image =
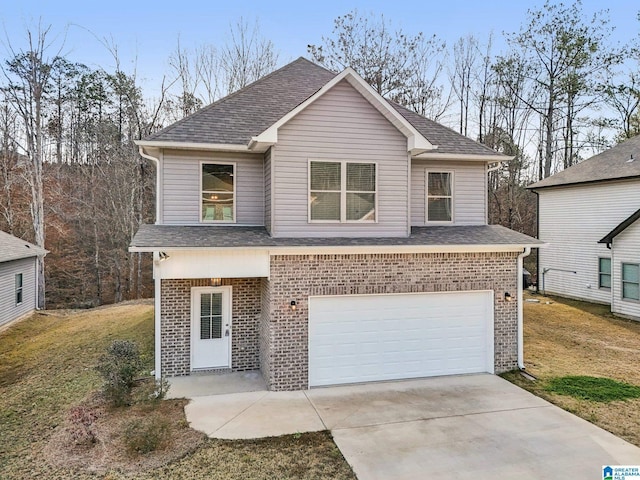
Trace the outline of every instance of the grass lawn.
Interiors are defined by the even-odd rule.
[[[351,479],[355,477],[328,432],[294,435],[251,441],[227,441],[204,439],[186,427],[180,401],[165,401],[155,413],[170,420],[175,431],[190,430],[184,438],[197,440],[191,445],[183,445],[179,458],[168,461],[172,453],[170,444],[163,452],[155,452],[154,467],[125,470],[107,460],[97,474],[68,467],[64,462],[47,460],[47,451],[51,449],[51,439],[59,434],[71,408],[85,401],[100,385],[100,379],[92,367],[113,339],[135,340],[140,345],[147,367],[153,365],[153,321],[152,306],[144,304],[121,304],[78,312],[54,311],[36,315],[0,332],[0,479],[56,478],[61,479],[102,478],[112,480],[129,478],[144,479],[167,478],[188,479]],[[104,448],[98,448],[92,455],[104,455]]]
[[[540,303],[524,302],[524,358],[527,371],[539,379],[533,383],[516,373],[506,374],[506,378],[537,395],[619,436],[640,447],[640,349],[640,323],[614,317],[606,306],[564,299],[525,294],[525,298],[539,298]]]

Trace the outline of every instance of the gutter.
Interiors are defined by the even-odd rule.
[[[151,161],[155,164],[156,168],[156,219],[155,223],[157,224],[159,220],[160,216],[160,203],[159,199],[160,189],[160,172],[159,159],[148,154],[144,152],[144,147],[139,144],[138,149],[140,156]]]
[[[525,370],[524,362],[523,339],[523,258],[529,255],[531,251],[531,247],[525,247],[522,253],[519,254],[517,260],[517,271],[518,279],[517,277],[518,291],[517,300],[518,304],[517,307],[518,313],[517,324],[518,346],[517,356],[518,368],[521,370]]]

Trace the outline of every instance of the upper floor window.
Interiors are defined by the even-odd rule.
[[[19,273],[15,275],[15,301],[16,305],[19,305],[23,303],[23,273]]]
[[[622,298],[627,299],[640,301],[640,264],[626,263],[622,263]]]
[[[598,284],[599,288],[607,289],[611,289],[611,259],[609,258],[601,257],[598,259],[599,263],[599,282]]]
[[[235,222],[235,164],[207,163],[201,163],[201,186],[202,190],[201,213],[201,222]]]
[[[453,222],[453,172],[441,172],[427,171],[426,207],[426,222]]]
[[[375,163],[316,161],[310,161],[309,176],[309,215],[310,221],[330,222],[376,222],[376,198],[377,190],[376,167]]]

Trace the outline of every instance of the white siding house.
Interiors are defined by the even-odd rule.
[[[45,255],[47,251],[4,232],[0,231],[0,326],[29,314],[37,308],[37,269],[36,264],[37,257]]]
[[[611,305],[612,312],[640,318],[640,299],[636,298],[635,265],[640,264],[640,226],[633,215],[640,209],[640,138],[633,138],[609,150],[529,187],[538,194],[539,238],[548,244],[547,248],[539,250],[538,287],[546,292],[573,298]],[[625,265],[624,286],[623,292],[623,264]]]

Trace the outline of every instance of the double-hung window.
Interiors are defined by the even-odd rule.
[[[309,161],[309,219],[313,222],[376,222],[376,197],[377,193],[376,164],[372,163],[337,161]]]
[[[235,222],[235,164],[208,163],[201,163],[201,222],[226,222],[230,223]]]
[[[622,263],[622,298],[624,299],[640,301],[640,264],[628,263]]]
[[[449,223],[453,221],[453,172],[427,171],[426,174],[426,222],[434,222]]]
[[[15,305],[19,305],[23,303],[23,273],[19,273],[15,275]]]
[[[599,288],[606,289],[611,289],[611,259],[609,258],[601,257],[598,259],[599,263],[599,271],[598,273],[599,277],[598,284]]]

